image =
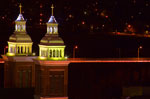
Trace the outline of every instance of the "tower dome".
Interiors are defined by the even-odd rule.
[[[60,60],[64,59],[64,49],[65,47],[64,42],[60,36],[59,38],[58,29],[58,24],[54,16],[53,15],[53,11],[54,7],[52,4],[52,14],[50,18],[47,23],[47,32],[43,38],[41,40],[39,46],[39,56],[41,57],[45,57],[46,59],[55,60]]]
[[[9,37],[8,46],[8,53],[6,54],[11,55],[9,54],[14,55],[28,55],[32,54],[32,41],[29,35],[27,34],[26,29],[26,21],[23,16],[21,12],[21,7],[22,7],[20,3],[20,13],[16,20],[15,21],[15,30],[13,34]]]

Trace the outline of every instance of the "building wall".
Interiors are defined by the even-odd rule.
[[[34,63],[32,62],[17,62],[9,61],[5,61],[4,74],[4,87],[7,88],[33,88],[35,84],[35,70]]]
[[[68,67],[66,66],[46,66],[36,65],[36,84],[35,91],[36,89],[36,94],[41,96],[44,97],[63,97],[67,96],[68,82]]]
[[[4,63],[0,63],[0,88],[4,88]]]

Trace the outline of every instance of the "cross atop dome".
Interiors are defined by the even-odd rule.
[[[20,10],[20,15],[21,13],[22,7],[21,2],[19,6]]]
[[[22,14],[22,7],[21,2],[19,6],[20,10],[20,13],[16,20],[17,21],[24,21],[24,18]]]
[[[57,23],[57,22],[54,16],[54,6],[53,3],[51,7],[52,11],[51,13],[52,13],[50,18],[48,22],[49,23]]]
[[[52,17],[53,15],[54,5],[52,4],[51,8],[52,10]]]

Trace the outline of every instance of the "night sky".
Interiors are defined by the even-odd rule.
[[[19,13],[19,3],[22,3],[23,9],[22,7],[23,13],[22,11],[24,17],[27,21],[27,32],[31,37],[34,43],[33,48],[33,52],[38,53],[38,45],[41,39],[46,33],[46,23],[51,15],[51,4],[54,4],[54,15],[56,19],[59,24],[59,32],[60,36],[64,39],[66,46],[67,44],[66,50],[66,54],[70,57],[72,57],[72,52],[73,46],[77,45],[80,47],[77,51],[77,57],[136,57],[137,51],[138,46],[142,45],[144,47],[141,51],[141,56],[146,57],[150,56],[148,53],[150,48],[149,44],[150,40],[149,38],[140,37],[116,36],[112,36],[111,33],[115,31],[130,33],[142,34],[143,36],[147,31],[147,35],[150,30],[150,0],[79,0],[81,1],[75,0],[29,0],[31,1],[25,0],[6,0],[0,3],[0,34],[1,32],[0,41],[0,53],[3,54],[3,49],[7,44],[9,37],[13,32],[15,23],[14,22],[17,17]]]

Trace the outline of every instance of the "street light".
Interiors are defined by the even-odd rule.
[[[75,50],[78,49],[78,48],[77,44],[75,47],[74,45],[73,52],[73,58],[75,58]]]
[[[4,56],[7,48],[8,50],[8,46],[5,46],[4,49]]]
[[[139,46],[138,49],[138,59],[140,54],[140,49],[142,49],[142,46]]]

